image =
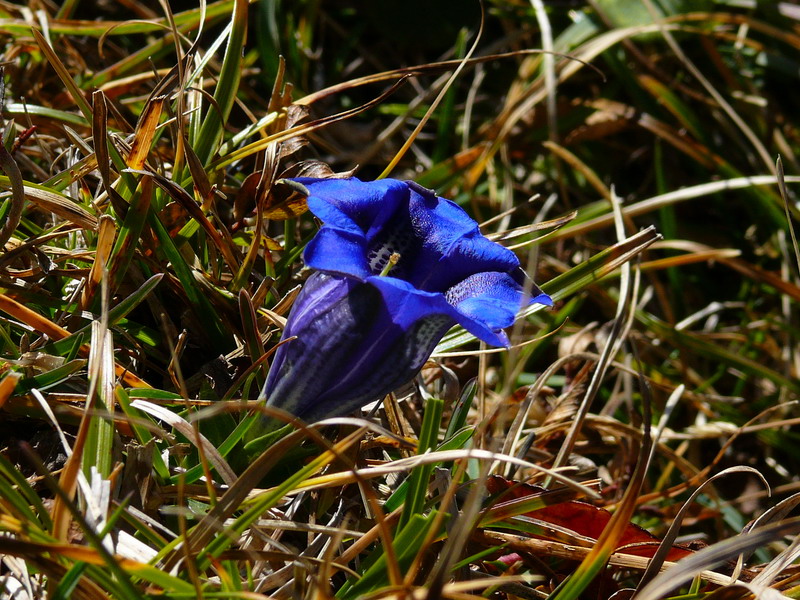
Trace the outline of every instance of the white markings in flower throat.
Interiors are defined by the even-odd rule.
[[[490,273],[477,273],[467,277],[466,279],[448,289],[445,295],[446,300],[453,306],[457,306],[459,303],[467,298],[479,296],[491,290],[495,282]]]

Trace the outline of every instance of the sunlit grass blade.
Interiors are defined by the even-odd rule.
[[[102,278],[107,271],[109,257],[115,240],[116,232],[116,228],[114,219],[107,215],[102,215],[99,220],[94,260],[85,286],[82,291],[81,298],[81,305],[84,307],[89,307],[93,301],[97,299],[97,292]]]
[[[132,195],[127,211],[120,225],[114,247],[110,253],[108,270],[111,290],[117,290],[127,274],[132,260],[139,246],[140,240],[145,227],[152,200],[153,188],[152,180],[148,178],[143,178]]]
[[[482,18],[478,6],[372,4],[357,12],[335,4],[214,0],[174,14],[174,4],[66,2],[1,4],[0,27],[4,35],[0,223],[0,588],[13,597],[141,600],[145,598],[493,598],[712,598],[800,594],[796,572],[796,511],[798,359],[798,251],[792,235],[800,168],[795,81],[800,65],[796,7],[707,0],[490,3]],[[456,202],[489,238],[515,253],[524,271],[508,272],[518,283],[533,280],[554,298],[554,307],[521,306],[505,347],[485,348],[463,329],[453,328],[418,375],[373,407],[307,427],[258,400],[279,348],[301,290],[311,300],[305,249],[323,227],[338,226],[335,213],[320,219],[280,181],[299,176],[374,178],[388,167],[398,179],[415,181]],[[407,275],[433,294],[436,265],[405,252]],[[394,250],[427,227],[414,218],[401,236],[367,237],[366,246]],[[346,387],[310,368],[296,383],[345,397]],[[519,483],[511,500],[491,496],[501,475]],[[467,249],[448,229],[427,248]],[[444,269],[455,285],[471,274],[460,257]],[[772,486],[770,495],[739,461],[757,466]],[[648,451],[649,405],[662,416]],[[717,478],[731,471],[749,479],[737,488]],[[708,543],[703,551],[677,542],[679,535]],[[349,256],[331,251],[332,273]],[[336,356],[322,350],[314,359],[327,366]],[[491,34],[467,52],[482,26]],[[389,331],[409,314],[400,305]],[[376,342],[360,365],[381,350]]]
[[[18,226],[22,216],[25,198],[25,194],[23,178],[18,166],[12,155],[8,151],[2,143],[0,143],[0,167],[5,173],[11,188],[11,197],[6,201],[10,204],[2,217],[3,223],[0,229],[0,249],[4,248]]]
[[[188,193],[179,185],[155,172],[147,171],[131,171],[152,179],[158,187],[164,191],[187,211],[192,218],[192,226],[185,226],[174,240],[177,248],[187,243],[187,233],[194,233],[197,229],[196,225],[200,225],[206,234],[214,243],[215,247],[219,250],[231,270],[238,269],[239,262],[231,247],[205,215],[202,209]]]
[[[21,379],[17,386],[17,393],[22,392],[29,391],[34,388],[43,391],[60,384],[69,379],[69,377],[83,370],[87,366],[87,361],[82,359],[74,359],[66,362],[62,365],[51,370],[43,372],[28,378]]]
[[[30,31],[42,51],[50,64],[54,69],[65,87],[69,92],[72,98],[88,123],[92,123],[92,109],[85,96],[83,91],[77,85],[66,67],[48,41],[36,28],[31,28]]]
[[[230,514],[238,508],[237,497],[240,502],[251,488],[245,488],[247,481],[258,480],[274,465],[274,461],[294,443],[299,436],[292,434],[280,440],[271,448],[269,453],[254,461],[214,508],[192,532],[190,539],[193,543],[204,545],[204,557],[200,559],[198,567],[204,568],[208,566],[210,558],[215,557],[228,548],[237,534],[241,533],[268,509],[275,505],[289,490],[334,460],[341,450],[348,447],[361,434],[357,431],[335,445],[333,449],[324,453],[304,466],[273,489],[260,495],[241,516],[237,517],[231,525],[227,527],[226,535],[216,535],[213,540],[208,541],[216,532],[216,522],[220,515]]]
[[[220,141],[223,124],[227,120],[233,105],[241,74],[241,64],[248,19],[248,0],[234,0],[231,20],[232,26],[226,47],[221,70],[214,94],[214,104],[209,107],[197,139],[193,141],[193,148],[200,162],[207,165],[210,161]]]
[[[7,504],[3,511],[7,515],[11,512],[18,520],[21,527],[24,522],[25,526],[33,530],[33,534],[49,530],[52,525],[49,514],[40,497],[18,470],[13,467],[4,456],[0,455],[0,490],[4,499]],[[7,530],[7,525],[2,528]]]
[[[32,202],[44,210],[55,214],[85,229],[93,230],[97,228],[97,218],[72,199],[51,190],[47,187],[29,182],[25,182],[24,189],[26,199]],[[0,186],[9,189],[13,186],[11,180],[5,176],[0,176]]]

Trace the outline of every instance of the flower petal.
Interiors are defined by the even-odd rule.
[[[407,202],[408,188],[401,182],[394,180],[383,180],[376,182],[363,182],[355,178],[341,179],[327,179],[300,178],[293,180],[307,187],[310,195],[307,200],[309,208],[325,225],[307,246],[303,256],[306,264],[312,268],[329,273],[352,276],[363,279],[373,273],[368,256],[370,240],[383,231],[398,209]]]
[[[409,207],[411,221],[417,236],[421,242],[421,248],[416,257],[409,281],[421,289],[432,291],[445,291],[458,282],[473,274],[485,271],[518,272],[520,262],[514,253],[482,235],[476,222],[455,203],[437,196],[431,191],[409,181],[411,191]]]
[[[455,306],[448,302],[444,294],[416,289],[411,283],[391,277],[371,277],[367,281],[379,289],[387,305],[392,307],[395,322],[405,328],[411,327],[415,321],[427,316],[438,315],[448,316],[451,320],[451,324],[458,323],[478,338],[492,345],[499,346],[508,346],[508,339],[503,332],[496,332],[481,320],[460,311]]]
[[[462,315],[479,322],[491,330],[497,331],[512,325],[518,312],[521,308],[524,300],[523,289],[508,273],[485,272],[471,275],[447,291],[446,298]],[[534,285],[529,303],[552,305],[552,300]]]
[[[412,379],[426,362],[436,345],[449,328],[455,324],[457,313],[446,301],[443,295],[421,292],[406,282],[395,278],[372,276],[363,285],[372,289],[378,296],[375,303],[375,317],[364,331],[361,344],[339,376],[318,400],[320,405],[335,404],[339,410],[344,403],[352,410],[376,400]]]
[[[349,294],[354,287],[358,284],[358,280],[333,276],[322,273],[313,273],[304,283],[300,293],[293,303],[289,318],[284,329],[283,338],[294,336],[297,332],[307,329],[312,321],[326,318],[325,313],[331,310],[334,305]]]
[[[370,269],[369,242],[387,228],[387,224],[403,205],[407,204],[408,188],[403,183],[395,180],[384,180],[376,182],[363,182],[354,178],[321,180],[310,178],[298,178],[292,180],[305,186],[309,190],[308,207],[324,224],[318,234],[306,247],[304,258],[307,265],[318,270],[341,275],[349,275],[362,279],[375,271]]]
[[[330,179],[298,178],[293,180],[305,186],[309,191],[308,203],[310,210],[328,226],[346,230],[359,231],[370,239],[387,224],[399,207],[408,202],[408,187],[402,182],[390,179],[368,182],[364,182],[354,178]]]
[[[348,230],[325,226],[321,229],[307,245],[303,255],[306,265],[316,270],[336,275],[349,276],[362,280],[371,275],[370,264],[367,258],[366,237]]]

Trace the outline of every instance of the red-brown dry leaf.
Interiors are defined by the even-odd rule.
[[[612,516],[609,511],[581,501],[570,500],[525,513],[529,517],[568,529],[582,536],[598,539]],[[658,538],[639,526],[631,523],[627,527],[616,549],[630,555],[652,558],[656,551],[660,542]],[[491,476],[487,482],[487,487],[491,494],[503,493],[503,500],[516,499],[543,493],[545,489],[538,486],[511,481],[499,476]],[[666,557],[666,561],[676,561],[693,553],[690,549],[675,544]]]

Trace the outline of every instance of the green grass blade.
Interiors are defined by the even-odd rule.
[[[403,512],[398,525],[398,529],[403,529],[410,521],[412,517],[420,513],[424,506],[429,481],[435,465],[431,464],[425,464],[417,467],[413,470],[409,478],[410,482],[408,490],[406,494]],[[436,447],[438,440],[438,436],[444,405],[443,399],[435,398],[430,398],[426,401],[422,427],[419,436],[417,454],[421,455]]]
[[[248,4],[247,0],[235,0],[232,17],[232,27],[226,48],[221,72],[215,89],[214,98],[215,104],[209,108],[197,139],[193,145],[196,153],[202,164],[208,165],[222,136],[223,125],[227,120],[233,105],[239,85],[243,50],[247,28]]]
[[[427,515],[414,514],[406,526],[399,531],[392,544],[400,571],[405,572],[421,550],[421,546],[427,538],[428,533],[438,514],[435,511]],[[351,585],[344,585],[336,595],[340,600],[353,600],[388,585],[387,574],[387,555],[383,552],[378,558],[364,573],[361,578]]]
[[[194,277],[192,270],[174,244],[172,238],[156,215],[151,211],[148,215],[148,223],[155,233],[161,245],[160,249],[164,254],[167,260],[171,263],[187,297],[195,312],[199,321],[207,326],[206,332],[211,343],[218,347],[221,351],[225,351],[233,347],[233,341],[232,334],[223,327],[224,322],[219,316],[207,297],[199,287]]]

